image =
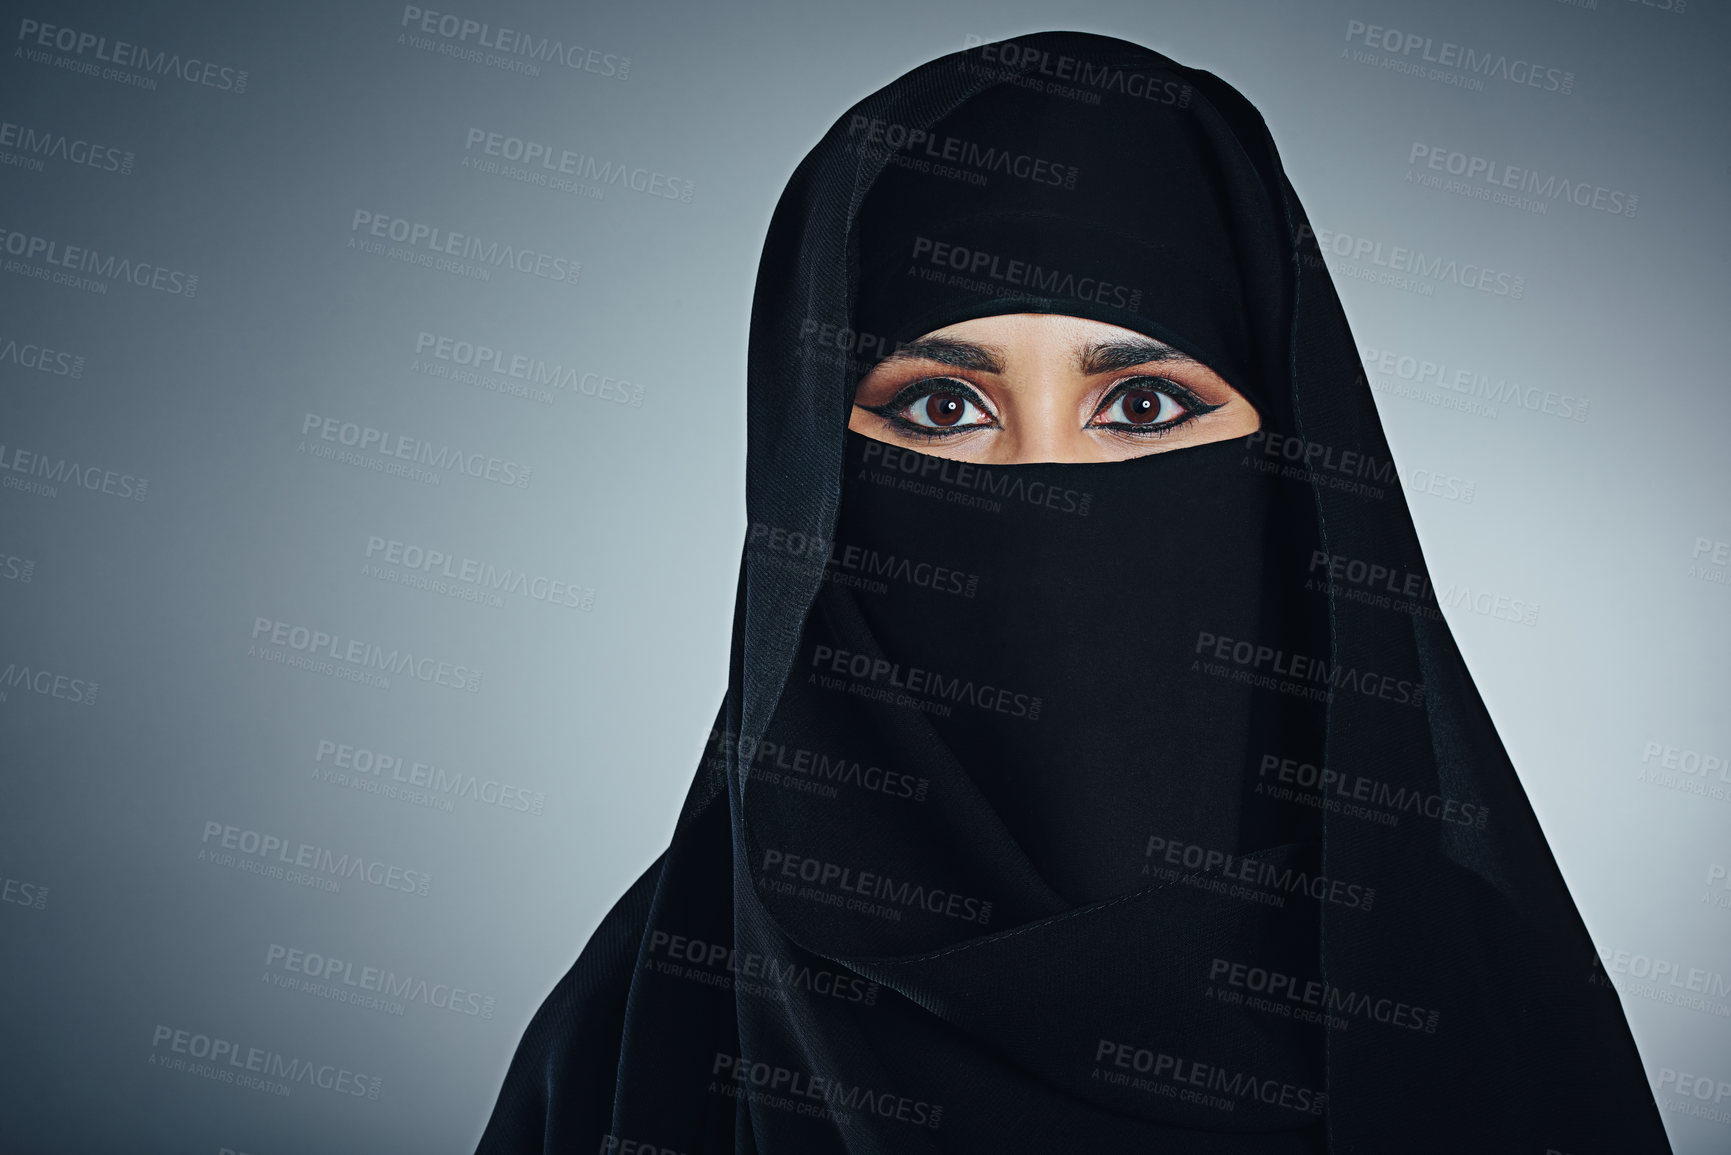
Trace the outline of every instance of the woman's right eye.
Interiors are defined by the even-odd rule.
[[[925,429],[953,430],[988,425],[992,420],[991,414],[984,410],[969,390],[950,387],[944,382],[920,383],[903,392],[888,407],[894,415],[902,420]]]

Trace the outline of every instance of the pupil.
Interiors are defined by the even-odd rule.
[[[936,424],[942,426],[952,426],[959,420],[965,410],[965,401],[956,395],[939,393],[929,396],[926,402],[927,416]]]
[[[1124,398],[1124,408],[1130,423],[1143,424],[1151,422],[1159,411],[1159,400],[1153,393],[1146,391],[1135,391],[1126,394]]]

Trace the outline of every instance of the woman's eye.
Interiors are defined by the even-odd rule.
[[[972,399],[961,393],[939,389],[917,398],[903,407],[900,415],[911,423],[927,428],[951,429],[984,423],[977,418],[989,418]]]
[[[1151,426],[1165,425],[1189,414],[1189,408],[1171,394],[1153,387],[1133,386],[1119,391],[1097,415],[1110,425]]]

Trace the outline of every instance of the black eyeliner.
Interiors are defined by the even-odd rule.
[[[1103,399],[1094,416],[1108,408],[1123,394],[1140,385],[1149,391],[1165,393],[1186,406],[1188,412],[1178,418],[1155,425],[1140,425],[1122,422],[1086,425],[1084,429],[1107,429],[1147,436],[1158,436],[1172,431],[1207,413],[1223,408],[1225,403],[1209,404],[1192,390],[1176,381],[1163,377],[1139,376],[1122,380],[1116,383]]]
[[[976,391],[966,381],[951,377],[929,377],[919,379],[904,386],[887,402],[874,406],[860,406],[900,430],[918,438],[933,440],[995,426],[997,418]],[[964,398],[992,418],[991,424],[975,424],[959,427],[940,427],[924,426],[901,417],[899,412],[921,398],[940,392],[947,392]],[[939,383],[954,388],[938,388]]]

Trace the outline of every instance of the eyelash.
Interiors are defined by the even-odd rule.
[[[945,429],[923,426],[899,416],[902,410],[934,393],[948,393],[964,398],[989,416],[995,417],[972,386],[958,378],[935,377],[921,379],[905,386],[883,405],[863,407],[895,426],[904,434],[915,440],[934,441],[991,427],[987,424]],[[1166,394],[1184,405],[1187,411],[1183,417],[1157,425],[1137,425],[1121,422],[1089,426],[1093,428],[1126,432],[1139,436],[1163,436],[1205,414],[1223,407],[1223,403],[1209,404],[1193,391],[1169,378],[1142,375],[1124,379],[1115,383],[1103,398],[1094,416],[1107,409],[1122,395],[1138,388]]]

